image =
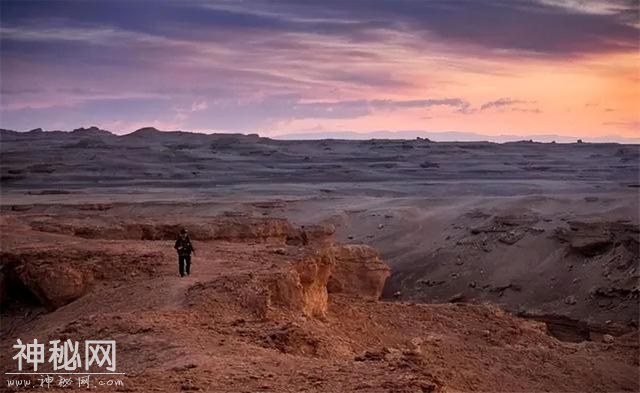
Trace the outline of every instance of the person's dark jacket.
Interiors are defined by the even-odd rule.
[[[174,247],[177,251],[179,255],[184,256],[189,256],[192,252],[196,251],[195,250],[191,242],[189,237],[188,236],[185,238],[179,237],[176,241]]]

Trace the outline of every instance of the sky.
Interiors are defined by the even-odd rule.
[[[580,138],[640,138],[640,31],[639,0],[489,0],[411,1],[407,0],[239,1],[70,1],[0,1],[0,127],[22,131],[35,128],[68,130],[93,125],[121,134],[149,125],[164,130],[258,133],[266,137],[293,134],[330,135],[335,132],[414,131],[435,132],[456,131],[495,136],[505,134],[523,136],[550,134]]]

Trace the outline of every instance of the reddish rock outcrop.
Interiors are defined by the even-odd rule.
[[[328,283],[328,290],[332,293],[343,293],[357,296],[365,298],[378,299],[381,295],[386,280],[390,274],[390,270],[388,266],[380,260],[376,251],[371,247],[364,245],[335,245],[331,249],[335,264]]]
[[[269,280],[268,284],[271,304],[299,310],[308,316],[322,317],[326,314],[328,301],[327,283],[334,267],[334,261],[328,249],[323,249],[290,264]]]
[[[342,293],[368,299],[379,299],[386,279],[389,275],[389,268],[378,258],[378,254],[370,247],[362,245],[319,245],[304,249],[301,254],[291,256],[273,265],[268,269],[255,275],[240,277],[232,276],[219,279],[203,287],[205,293],[216,292],[215,298],[219,301],[221,296],[226,297],[229,292],[234,293],[225,303],[237,310],[238,318],[245,310],[256,317],[270,319],[273,312],[288,312],[301,313],[308,317],[324,318],[327,314],[329,293]]]
[[[43,305],[50,310],[54,310],[75,300],[83,296],[86,292],[89,285],[89,281],[86,275],[70,266],[66,264],[50,265],[40,265],[40,266],[25,264],[16,267],[16,273],[23,286],[31,292],[39,301]]]
[[[88,225],[83,222],[71,222],[63,224],[52,220],[35,220],[30,223],[31,228],[37,231],[66,234],[89,239],[134,240],[174,240],[181,228],[187,228],[194,240],[258,241],[284,241],[296,232],[296,230],[287,220],[276,218],[236,217],[223,217],[215,217],[210,222],[200,223],[183,222],[179,223],[159,223],[155,222],[137,223],[103,222],[98,225]]]

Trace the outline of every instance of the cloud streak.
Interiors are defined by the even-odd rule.
[[[298,117],[327,118],[339,118],[344,117],[349,118],[363,116],[378,111],[393,111],[403,109],[427,109],[433,107],[447,107],[452,109],[457,112],[465,113],[470,109],[470,104],[465,100],[458,98],[445,98],[441,99],[394,100],[389,99],[322,102],[296,103],[292,107]]]
[[[519,100],[508,98],[501,98],[496,100],[488,102],[482,105],[481,104],[480,110],[485,110],[495,108],[500,108],[508,106],[511,106],[519,104],[527,103],[527,101]]]

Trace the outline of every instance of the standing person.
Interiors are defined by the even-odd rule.
[[[178,255],[179,273],[181,277],[183,277],[190,274],[191,256],[192,251],[195,255],[195,250],[188,235],[187,230],[183,228],[180,230],[180,234],[177,240],[176,240],[174,248],[177,250]]]

